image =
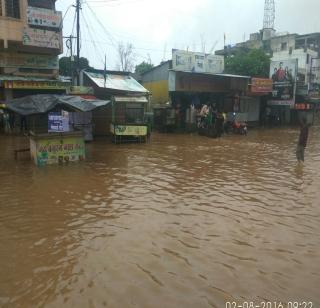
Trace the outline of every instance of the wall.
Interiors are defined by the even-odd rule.
[[[247,121],[250,122],[259,122],[260,114],[260,97],[249,97],[243,96],[245,97],[241,97],[240,102],[240,109],[241,113],[246,113],[247,115]]]
[[[21,19],[17,19],[9,17],[4,16],[0,16],[0,40],[4,40],[4,47],[7,48],[8,46],[8,41],[22,42],[22,31],[27,22],[26,18],[27,4],[27,0],[20,0],[20,15]],[[4,4],[5,0],[2,1],[2,15],[4,15],[5,9]]]
[[[295,49],[295,40],[297,35],[295,34],[290,34],[292,35],[288,35],[276,37],[271,38],[270,43],[271,50],[274,52],[277,52],[282,51],[282,43],[287,43],[286,49],[288,52],[290,48]]]
[[[150,91],[152,95],[151,100],[151,104],[152,106],[160,104],[164,104],[169,101],[169,92],[168,81],[169,77],[170,61],[166,61],[168,62],[163,63],[146,73],[142,77],[142,84],[146,89]]]
[[[151,102],[152,105],[163,104],[164,104],[169,101],[169,95],[168,80],[161,80],[159,81],[143,82],[143,85],[146,89],[152,93]]]

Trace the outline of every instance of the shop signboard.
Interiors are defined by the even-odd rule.
[[[297,110],[308,110],[312,109],[311,106],[311,104],[303,103],[298,103],[294,105],[294,109]]]
[[[10,53],[0,53],[0,67],[12,67],[27,68],[50,69],[59,69],[59,62],[57,56],[45,55],[26,54]]]
[[[295,99],[296,85],[297,69],[298,59],[291,59],[289,60],[272,61],[270,67],[270,77],[273,82],[272,99],[267,103],[270,105],[277,105],[294,106]]]
[[[62,112],[50,112],[48,115],[48,132],[69,132],[69,116],[68,112],[64,111],[60,111]]]
[[[23,45],[28,46],[33,46],[47,48],[57,49],[61,49],[62,44],[61,43],[62,39],[60,30],[59,32],[52,31],[33,28],[25,27],[23,31],[23,35],[22,42],[23,40]]]
[[[29,6],[27,10],[27,14],[28,24],[34,26],[40,26],[54,28],[60,29],[62,26],[62,12],[56,11],[51,10],[47,9],[32,7]]]
[[[19,80],[15,80],[13,81],[5,81],[4,86],[5,88],[10,89],[32,89],[59,90],[65,90],[67,86],[67,84],[59,81],[45,81]]]
[[[52,138],[50,137],[41,139],[31,138],[30,141],[30,148],[31,154],[37,166],[43,166],[49,164],[54,164],[71,162],[76,161],[81,161],[85,159],[85,145],[83,136],[58,137],[56,138]]]
[[[211,55],[203,53],[196,52],[192,52],[181,50],[173,50],[172,55],[172,66],[173,70],[178,71],[190,72],[203,73],[214,74],[223,73],[224,69],[224,56]]]
[[[272,79],[264,78],[252,78],[251,83],[251,92],[254,93],[267,93],[272,92],[273,88],[273,84]]]
[[[147,126],[131,125],[115,125],[111,124],[111,133],[118,136],[146,136],[147,134]]]

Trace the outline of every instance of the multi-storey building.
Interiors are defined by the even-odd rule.
[[[272,56],[272,61],[275,61],[293,59],[298,59],[298,72],[300,76],[301,83],[307,85],[310,83],[314,84],[315,83],[320,84],[320,72],[319,68],[320,46],[320,33],[312,33],[303,35],[284,33],[278,33],[273,30],[268,36],[264,35],[264,29],[260,32],[254,33],[250,35],[250,39],[244,42],[237,43],[233,46],[227,46],[222,50],[216,51],[216,55],[226,55],[235,54],[238,50],[263,49]]]
[[[66,86],[64,82],[59,81],[58,76],[59,68],[58,55],[62,53],[63,49],[62,30],[62,13],[55,10],[55,0],[0,0],[0,101],[37,93],[64,91]]]

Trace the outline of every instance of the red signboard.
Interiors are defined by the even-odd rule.
[[[254,93],[267,93],[272,92],[273,88],[273,84],[272,79],[264,78],[252,78],[251,83],[251,92]]]
[[[311,105],[310,104],[302,103],[298,103],[294,105],[294,109],[299,110],[309,110],[311,109]]]

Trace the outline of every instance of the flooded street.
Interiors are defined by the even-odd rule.
[[[309,144],[306,150],[306,163],[302,167],[296,163],[295,152],[298,129],[273,129],[250,131],[248,137],[233,135],[218,140],[194,135],[166,135],[154,134],[150,144],[113,145],[101,140],[88,145],[88,160],[84,163],[36,168],[24,153],[16,163],[13,158],[13,149],[24,147],[27,140],[0,135],[0,307],[9,307],[225,307],[225,301],[254,301],[257,305],[262,301],[312,301],[314,308],[320,306],[320,127],[313,127],[310,132]]]

